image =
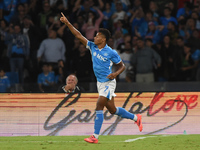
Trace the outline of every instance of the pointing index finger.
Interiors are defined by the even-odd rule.
[[[61,14],[64,18],[66,16],[61,12]]]

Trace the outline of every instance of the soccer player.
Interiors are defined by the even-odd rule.
[[[89,137],[84,139],[86,142],[93,143],[98,143],[98,139],[100,131],[104,119],[103,110],[105,106],[108,109],[111,114],[115,114],[123,118],[134,120],[138,126],[141,132],[143,128],[142,124],[141,119],[142,118],[140,114],[135,115],[127,111],[123,108],[119,107],[115,107],[114,101],[114,97],[116,96],[114,92],[116,87],[116,82],[115,78],[122,72],[124,71],[125,67],[120,57],[115,50],[111,49],[106,43],[108,40],[110,36],[110,32],[106,29],[100,29],[94,38],[94,42],[89,41],[72,25],[64,15],[62,12],[62,16],[60,19],[60,21],[66,24],[73,35],[77,38],[90,50],[92,57],[93,64],[93,68],[95,75],[97,79],[97,87],[99,95],[98,101],[97,102],[95,112],[96,110],[96,116],[94,126],[94,134]],[[117,64],[117,68],[119,69],[115,72],[111,73],[112,65],[113,63]]]

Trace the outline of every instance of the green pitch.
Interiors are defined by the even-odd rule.
[[[100,136],[98,144],[94,144],[86,143],[83,139],[88,136],[34,136],[12,137],[0,137],[0,150],[46,150],[44,149],[51,150],[147,150],[145,149],[152,150],[200,150],[200,135],[143,135],[122,135],[116,136],[113,135],[109,136]]]

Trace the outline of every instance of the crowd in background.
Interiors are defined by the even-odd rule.
[[[200,58],[200,0],[196,0],[194,4],[186,0],[183,7],[178,8],[177,3],[173,1],[168,1],[161,8],[156,0],[151,0],[147,1],[141,0],[0,0],[0,76],[0,91],[5,93],[10,86],[9,77],[9,73],[17,72],[18,76],[18,81],[23,92],[25,83],[38,83],[38,92],[52,92],[56,90],[53,87],[64,83],[67,76],[72,73],[76,75],[80,83],[96,82],[92,68],[92,62],[89,50],[74,37],[65,24],[61,23],[59,19],[62,11],[66,15],[70,22],[89,40],[93,41],[94,37],[100,28],[108,28],[112,35],[107,44],[117,51],[126,66],[126,70],[116,78],[120,82],[153,82],[176,81],[200,81],[200,66],[199,62]],[[115,66],[112,67],[114,72]]]

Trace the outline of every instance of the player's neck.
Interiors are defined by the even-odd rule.
[[[97,45],[99,49],[101,49],[105,47],[106,43],[102,43],[98,45]]]

